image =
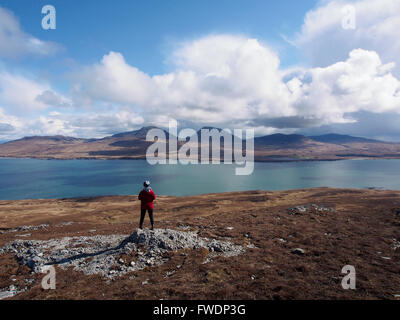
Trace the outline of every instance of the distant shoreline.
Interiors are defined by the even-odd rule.
[[[253,189],[245,190],[220,192],[202,193],[187,195],[167,195],[159,194],[156,196],[160,199],[179,198],[179,199],[192,198],[201,198],[209,196],[220,196],[236,194],[240,195],[252,193],[260,193],[269,192],[273,193],[286,192],[312,191],[323,190],[330,190],[335,191],[339,190],[344,191],[358,191],[363,192],[368,191],[391,192],[400,192],[400,189],[387,189],[380,187],[351,188],[342,188],[323,186],[317,186],[319,187],[301,188],[282,190]],[[101,200],[105,201],[110,200],[132,198],[136,201],[137,199],[137,194],[104,194],[102,195],[74,196],[70,197],[34,198],[12,199],[0,199],[0,204],[3,202],[13,202],[36,201],[41,201],[45,202],[52,201],[92,201]]]
[[[298,162],[304,162],[327,161],[331,161],[354,160],[400,160],[400,157],[380,156],[367,156],[363,157],[357,156],[359,157],[353,156],[355,157],[339,158],[332,158],[310,159],[257,159],[254,160],[255,163],[275,163]],[[99,160],[103,161],[108,160],[146,160],[146,157],[142,157],[132,158],[128,157],[112,158],[87,157],[64,158],[48,157],[17,157],[1,156],[0,154],[0,159],[21,159],[44,160],[64,160],[62,161],[69,160]],[[220,160],[221,165],[225,161]],[[236,161],[232,160],[232,164]]]

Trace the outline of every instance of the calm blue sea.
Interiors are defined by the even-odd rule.
[[[0,200],[7,200],[37,198],[60,198],[105,195],[119,195],[136,194],[141,190],[143,180],[150,180],[156,193],[162,195],[174,195],[181,196],[220,192],[262,189],[267,190],[282,190],[325,186],[334,187],[357,188],[367,188],[371,187],[400,190],[400,160],[357,160],[302,162],[255,163],[255,169],[253,174],[249,176],[235,176],[235,165],[220,164],[216,165],[159,165],[151,166],[144,160],[57,160],[11,159],[0,159]]]

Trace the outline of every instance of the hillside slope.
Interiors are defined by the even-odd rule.
[[[81,139],[60,136],[44,137],[26,137],[21,139],[0,144],[0,157],[64,159],[145,159],[147,149],[153,142],[146,141],[146,132],[155,127],[145,127],[135,131],[120,133],[100,139]],[[400,144],[383,142],[369,139],[333,134],[310,137],[294,134],[289,135],[281,134],[275,134],[261,137],[256,137],[254,141],[254,153],[256,161],[283,161],[306,160],[334,160],[361,157],[400,158]],[[182,145],[184,141],[178,141],[178,147]],[[164,132],[168,143],[168,133]],[[221,144],[221,152],[225,145]]]
[[[156,232],[152,241],[153,251],[161,248],[163,229],[169,229],[167,235],[192,232],[198,237],[210,239],[215,247],[184,247],[188,244],[186,237],[175,240],[182,244],[175,248],[172,239],[168,240],[172,250],[161,250],[161,264],[151,262],[154,255],[144,246],[137,248],[134,243],[148,243],[145,237],[138,241],[139,204],[136,196],[125,196],[44,200],[0,201],[0,249],[7,244],[17,243],[12,247],[21,249],[0,254],[0,294],[11,287],[27,290],[15,295],[12,299],[395,299],[400,287],[400,191],[319,188],[315,189],[273,192],[256,191],[215,194],[187,197],[159,197],[155,205]],[[37,273],[31,274],[31,268],[26,263],[46,258],[50,253],[56,256],[67,257],[54,264],[57,274],[56,290],[43,290],[40,285],[43,274]],[[109,256],[110,270],[105,277],[93,268],[90,275],[82,272],[104,253],[105,240],[119,251]],[[356,272],[356,290],[344,290],[340,284],[344,276],[341,272],[344,265],[354,265]],[[231,256],[218,254],[229,248],[217,245],[223,241],[245,249]],[[28,248],[37,253],[35,260],[22,260],[15,257]],[[39,243],[61,245],[58,249],[36,247]],[[66,237],[77,237],[69,247],[62,244]],[[78,268],[61,268],[71,260]],[[122,249],[130,246],[135,249],[124,253]],[[145,268],[130,268],[132,262]],[[144,227],[150,225],[147,216]],[[89,249],[94,254],[84,255]]]

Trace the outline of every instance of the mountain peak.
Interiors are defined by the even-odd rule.
[[[67,136],[59,135],[56,135],[52,136],[27,136],[17,140],[11,141],[8,142],[20,141],[24,141],[41,140],[51,140],[57,142],[68,142],[82,140],[86,140],[84,139]]]
[[[148,131],[152,129],[157,129],[157,127],[153,126],[147,126],[140,128],[141,129],[125,132],[119,133],[112,135],[112,137],[119,138],[130,137],[145,138],[147,134]]]

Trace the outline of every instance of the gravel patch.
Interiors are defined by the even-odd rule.
[[[46,229],[50,226],[47,224],[40,224],[42,225],[34,226],[21,226],[14,228],[10,229],[3,233],[11,233],[25,231],[35,231],[41,229]]]
[[[322,205],[312,204],[309,204],[305,205],[300,205],[289,208],[287,210],[289,214],[296,215],[308,212],[320,212],[318,213],[325,212],[336,212],[333,208],[329,207],[326,207]]]
[[[398,240],[394,238],[394,239],[391,240],[393,241],[392,248],[394,250],[396,250],[400,248],[400,241],[398,241]]]
[[[12,297],[18,294],[27,290],[28,290],[28,287],[25,287],[21,289],[18,287],[14,285],[10,285],[9,287],[3,288],[0,289],[0,300],[1,300]]]
[[[40,272],[45,265],[57,265],[63,269],[71,267],[88,275],[97,274],[107,278],[114,278],[130,272],[140,270],[150,266],[156,266],[166,262],[165,253],[169,251],[177,251],[183,249],[192,249],[205,248],[209,250],[209,258],[217,256],[224,256],[228,257],[238,255],[244,252],[244,247],[224,241],[199,237],[196,232],[187,232],[168,229],[142,230],[138,229],[130,235],[103,235],[72,237],[67,237],[59,239],[43,240],[28,240],[18,239],[8,243],[0,249],[0,255],[7,252],[14,253],[20,263],[28,266],[35,272]],[[136,261],[121,261],[120,256],[125,254],[136,257]]]
[[[56,227],[60,227],[69,226],[75,223],[73,221],[69,221],[67,222],[63,222],[57,225],[56,226]]]

